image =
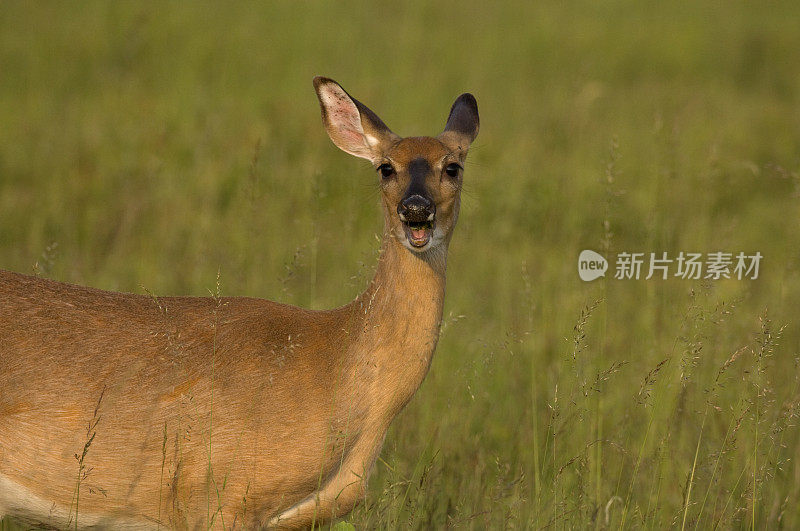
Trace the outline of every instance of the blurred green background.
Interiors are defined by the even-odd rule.
[[[467,165],[461,217],[451,246],[445,324],[431,371],[414,400],[393,424],[371,482],[367,501],[347,518],[358,528],[526,528],[800,527],[800,450],[797,431],[800,273],[800,5],[794,0],[769,2],[362,2],[310,3],[0,2],[0,267],[105,289],[142,293],[208,295],[220,271],[223,294],[257,296],[319,309],[344,304],[364,288],[375,266],[381,224],[378,181],[368,163],[340,153],[322,128],[311,80],[317,73],[335,78],[402,136],[440,133],[452,101],[465,90],[476,95],[483,123]],[[614,280],[613,275],[587,284],[576,275],[580,250],[593,248],[611,258],[618,252],[759,252],[764,256],[758,280]]]

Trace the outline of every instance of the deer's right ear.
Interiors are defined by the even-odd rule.
[[[376,162],[382,158],[383,153],[400,139],[381,120],[375,113],[347,93],[338,83],[328,78],[317,76],[313,81],[316,92],[320,102],[323,121],[327,132],[334,144],[347,153]]]

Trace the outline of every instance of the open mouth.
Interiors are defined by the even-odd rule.
[[[434,225],[434,219],[420,222],[408,221],[403,221],[403,226],[408,240],[412,246],[419,248],[424,247],[430,240],[433,233]]]

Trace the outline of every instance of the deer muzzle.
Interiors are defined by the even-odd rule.
[[[429,199],[419,194],[415,194],[407,197],[399,203],[397,209],[399,217],[403,224],[405,232],[410,244],[414,247],[420,248],[425,246],[430,240],[433,233],[435,221],[435,204]]]

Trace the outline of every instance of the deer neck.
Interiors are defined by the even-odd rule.
[[[357,371],[384,397],[392,396],[387,405],[392,415],[396,414],[418,389],[428,370],[438,338],[443,309],[447,250],[448,241],[436,248],[422,253],[416,253],[407,249],[390,229],[387,220],[376,274],[365,291],[353,302],[354,310],[362,315],[358,320],[361,329],[355,340],[355,361],[361,368]]]

